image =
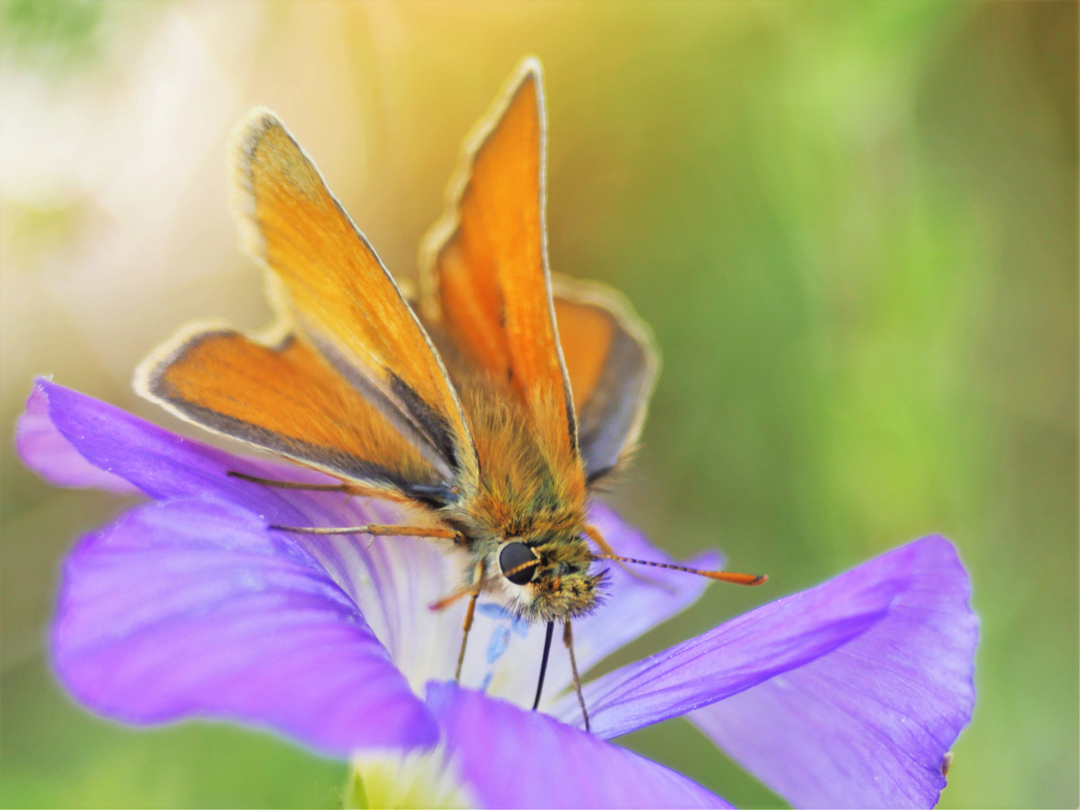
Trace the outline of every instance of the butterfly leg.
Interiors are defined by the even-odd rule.
[[[446,596],[439,599],[429,605],[429,609],[436,612],[444,610],[457,602],[463,597],[471,593],[473,589],[473,585],[468,585],[454,591]]]
[[[459,683],[469,634],[473,621],[477,601],[480,594],[484,578],[484,562],[480,561],[476,565],[474,572],[473,582],[471,586],[470,599],[463,624],[463,636],[455,673],[455,683]]]
[[[368,524],[354,527],[299,527],[280,525],[269,525],[270,530],[285,531],[296,533],[320,535],[365,534],[376,536],[403,536],[438,539],[450,539],[456,542],[464,542],[464,536],[453,530],[440,528]],[[361,496],[382,497],[381,493],[373,489],[346,483],[335,485],[308,484],[280,481],[253,476],[229,470],[226,475],[253,483],[280,488],[311,491],[338,492]]]
[[[254,476],[234,471],[227,471],[226,476],[265,486],[284,489],[323,492],[338,492],[353,496],[378,499],[404,503],[409,502],[409,498],[391,490],[365,486],[353,483],[329,484],[313,484],[282,481]]]
[[[347,484],[312,484],[289,482],[263,478],[229,470],[225,475],[265,486],[288,489],[315,491],[351,493],[353,488]]]
[[[440,539],[463,540],[462,535],[454,530],[438,528],[369,524],[357,526],[347,527],[299,527],[279,525],[271,525],[267,527],[272,530],[304,534],[321,535],[366,534],[374,536],[396,536]]]
[[[585,729],[588,733],[591,730],[589,717],[582,691],[581,684],[574,651],[572,629],[569,619],[564,625],[563,641],[569,653],[572,671],[573,683],[583,715]]]

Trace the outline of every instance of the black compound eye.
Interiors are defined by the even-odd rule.
[[[499,564],[503,574],[512,584],[523,585],[531,581],[535,575],[536,565],[530,565],[517,571],[513,571],[526,563],[536,563],[537,559],[532,550],[522,542],[511,542],[504,546],[499,555]]]

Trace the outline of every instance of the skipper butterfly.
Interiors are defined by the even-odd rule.
[[[468,597],[456,677],[460,674],[477,598],[485,592],[526,620],[548,624],[534,709],[539,701],[555,624],[560,622],[587,728],[588,718],[573,653],[572,620],[595,609],[603,580],[595,561],[660,565],[739,584],[758,585],[765,577],[694,569],[619,557],[587,519],[590,491],[624,460],[640,435],[659,363],[650,332],[622,296],[604,287],[551,276],[547,263],[545,223],[545,119],[540,64],[526,58],[466,142],[445,213],[423,242],[419,301],[408,300],[305,153],[274,113],[256,108],[238,127],[232,145],[232,176],[243,247],[266,268],[277,321],[267,333],[253,338],[221,325],[190,325],[147,358],[137,372],[136,390],[186,420],[336,476],[341,484],[309,485],[235,475],[262,485],[340,492],[394,501],[411,509],[416,525],[370,525],[334,528],[272,526],[291,533],[429,537],[468,557],[462,587],[432,606],[437,610]]]

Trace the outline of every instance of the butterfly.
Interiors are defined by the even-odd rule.
[[[618,556],[588,520],[590,494],[632,451],[640,435],[659,365],[651,333],[622,296],[605,287],[549,274],[545,224],[545,114],[540,63],[531,57],[521,63],[465,144],[444,214],[422,243],[419,300],[407,298],[284,124],[266,108],[253,110],[235,131],[231,159],[235,206],[244,249],[265,267],[277,321],[257,339],[223,326],[194,325],[182,330],[145,360],[136,374],[136,391],[188,421],[336,476],[341,484],[309,485],[235,475],[261,485],[342,492],[396,502],[416,516],[415,525],[370,525],[334,528],[273,526],[275,530],[313,534],[429,537],[468,558],[461,587],[432,606],[439,609],[468,598],[456,676],[460,675],[477,599],[486,592],[519,618],[548,624],[534,710],[539,702],[555,624],[560,622],[587,728],[588,717],[573,652],[572,621],[596,609],[604,575],[592,569],[598,561],[659,565],[741,584],[758,584],[764,577],[693,569]]]

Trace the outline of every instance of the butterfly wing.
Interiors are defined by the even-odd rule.
[[[233,177],[244,247],[271,271],[280,311],[351,386],[362,394],[394,424],[407,423],[409,437],[418,440],[426,457],[437,457],[457,481],[467,483],[476,476],[475,451],[457,397],[440,360],[422,326],[375,253],[326,186],[318,170],[273,113],[255,109],[239,127],[234,138]]]
[[[467,141],[459,170],[449,189],[447,211],[426,239],[422,255],[423,313],[439,325],[470,361],[506,386],[532,409],[534,423],[541,428],[555,426],[572,448],[577,438],[569,383],[562,360],[554,316],[546,254],[544,200],[544,150],[545,126],[539,62],[531,59],[522,63],[493,107]]]
[[[605,285],[555,275],[553,279],[554,305],[562,349],[576,407],[580,451],[589,482],[593,482],[614,468],[622,456],[634,447],[644,424],[648,403],[659,369],[659,356],[650,330],[623,296]]]
[[[395,500],[399,494],[419,501],[448,500],[452,479],[440,457],[423,457],[424,443],[408,441],[402,425],[394,425],[379,406],[357,391],[304,340],[292,333],[264,342],[252,340],[222,324],[188,326],[144,361],[137,374],[136,390],[187,420],[214,431],[272,451],[338,476],[361,482]]]

